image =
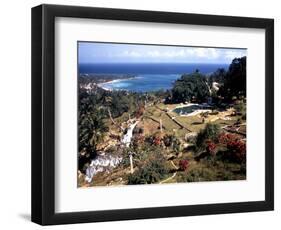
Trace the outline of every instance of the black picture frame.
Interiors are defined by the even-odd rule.
[[[274,204],[274,20],[270,19],[239,17],[178,13],[102,8],[53,5],[41,5],[32,8],[32,210],[32,221],[42,225],[65,224],[91,222],[124,220],[150,218],[156,218],[186,216],[244,212],[274,210]],[[265,29],[265,90],[266,94],[265,103],[265,185],[265,201],[211,204],[180,206],[148,208],[129,209],[98,211],[63,213],[55,213],[55,98],[55,29],[55,17],[62,17],[117,20],[163,23],[185,24],[250,28],[258,28]]]

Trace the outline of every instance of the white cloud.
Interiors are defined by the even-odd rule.
[[[181,49],[179,50],[162,50],[164,51],[158,50],[153,50],[135,51],[125,51],[118,55],[118,56],[127,57],[133,57],[131,58],[137,57],[141,57],[146,58],[144,57],[157,58],[183,58],[191,55],[184,50],[185,49]]]
[[[143,56],[140,52],[136,51],[127,51],[129,50],[125,51],[121,54],[121,56],[130,57],[142,57]]]
[[[153,51],[148,51],[147,54],[147,56],[152,57],[160,57],[161,56],[161,52],[160,52],[156,50],[151,50]]]
[[[226,50],[224,56],[225,58],[231,60],[238,57],[246,56],[246,50]]]
[[[207,61],[223,61],[221,60],[229,61],[237,57],[245,56],[247,51],[240,49],[227,49],[195,47],[168,47],[170,48],[164,47],[151,47],[147,46],[149,47],[145,47],[137,49],[130,49],[124,50],[120,52],[114,52],[110,54],[111,57],[124,58],[129,58],[137,60],[142,59],[147,59],[156,61],[159,60],[177,60],[194,62]]]
[[[200,57],[208,57],[208,54],[206,53],[208,53],[206,48],[195,48],[195,56]]]
[[[209,48],[208,50],[210,54],[211,57],[216,59],[220,57],[220,54],[218,50],[214,48]]]
[[[164,50],[153,50],[135,51],[131,51],[127,50],[121,53],[120,56],[131,57],[146,57],[159,58],[157,57],[164,58],[183,58],[187,57],[202,58],[206,58],[211,59],[220,57],[219,53],[216,49],[212,48],[182,48],[184,49]]]
[[[212,48],[193,48],[193,55],[198,58],[215,59],[219,58],[220,57],[220,53],[218,49]]]

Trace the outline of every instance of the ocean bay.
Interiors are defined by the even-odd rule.
[[[147,92],[161,90],[166,90],[171,88],[173,84],[173,82],[179,78],[181,76],[178,74],[165,74],[167,75],[161,74],[140,74],[133,78],[125,79],[115,80],[108,82],[99,84],[99,86],[107,90],[124,90],[138,92]]]
[[[85,74],[97,74],[97,78],[99,74],[122,75],[130,75],[134,76],[122,79],[117,78],[113,80],[105,82],[99,84],[99,86],[107,90],[123,90],[137,92],[148,92],[160,90],[167,90],[172,88],[174,82],[178,79],[184,74],[191,73],[195,72],[197,70],[201,73],[208,75],[220,68],[228,69],[226,64],[217,64],[195,63],[129,63],[118,63],[120,64],[112,63],[97,63],[95,64],[83,64],[79,65],[79,69],[80,73]]]

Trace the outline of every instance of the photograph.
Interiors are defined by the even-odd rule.
[[[137,44],[112,43],[85,41],[77,41],[78,61],[78,146],[77,187],[136,185],[240,180],[246,180],[246,80],[246,61],[247,49],[241,48],[227,48]]]
[[[215,218],[219,214],[245,213],[244,219],[250,220],[246,213],[274,211],[274,142],[275,113],[274,54],[274,25],[276,20],[268,15],[259,15],[250,9],[251,15],[222,12],[218,15],[201,13],[195,10],[165,11],[174,7],[159,9],[159,3],[153,8],[151,2],[147,8],[140,9],[127,6],[123,8],[42,4],[31,8],[31,120],[31,173],[31,221],[41,225],[79,224],[94,222],[128,221],[161,218],[189,217],[211,215]],[[248,226],[252,226],[253,221],[249,220]],[[14,107],[10,100],[5,100]]]

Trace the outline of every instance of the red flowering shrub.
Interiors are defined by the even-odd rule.
[[[225,144],[225,145],[231,140],[239,139],[236,135],[228,133],[222,133],[220,134],[218,139],[220,144]]]
[[[242,141],[240,137],[236,135],[232,134],[230,134],[222,133],[219,137],[219,143],[222,144],[226,146],[230,154],[230,156],[229,156],[231,160],[241,163],[246,161],[246,145],[245,141]]]
[[[230,141],[227,143],[227,147],[229,151],[233,154],[234,160],[238,162],[245,162],[246,160],[246,143],[242,141],[238,140],[233,140],[235,141]]]
[[[217,146],[213,141],[207,140],[209,141],[206,141],[207,146],[206,147],[206,151],[212,155],[214,156],[216,153]]]
[[[189,161],[185,159],[186,160],[180,160],[179,163],[179,168],[181,171],[185,171],[188,167],[189,163]]]
[[[157,136],[156,135],[153,139],[153,144],[158,146],[161,145],[161,137]]]
[[[162,144],[163,140],[163,135],[159,132],[160,133],[156,133],[153,135],[145,137],[144,142],[149,143],[151,145],[160,146]]]

